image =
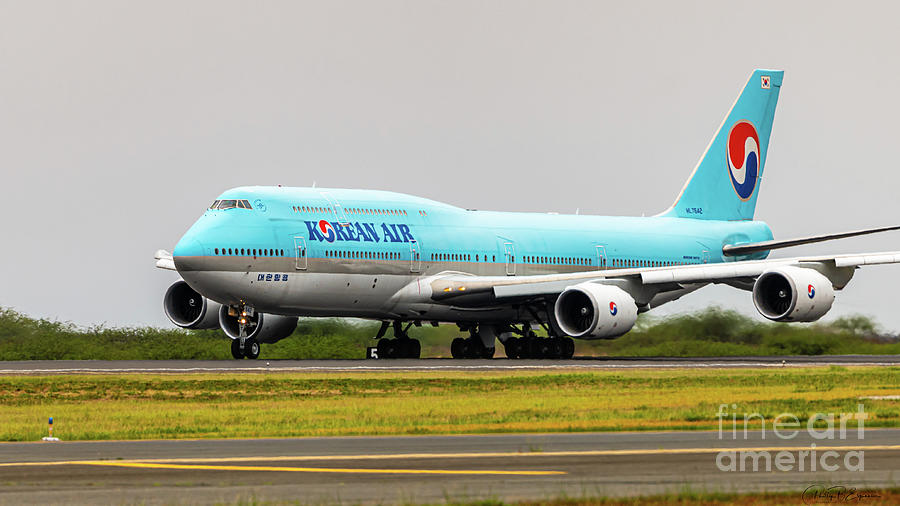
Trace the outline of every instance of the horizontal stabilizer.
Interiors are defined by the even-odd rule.
[[[735,256],[748,255],[754,253],[826,241],[852,237],[900,229],[900,225],[847,232],[783,240],[774,240],[735,245],[727,245],[723,246],[723,254],[727,256]]]

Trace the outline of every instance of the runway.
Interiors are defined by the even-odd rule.
[[[740,492],[786,490],[802,490],[816,483],[875,488],[900,485],[900,429],[867,429],[860,440],[852,423],[845,440],[815,440],[803,431],[794,439],[781,439],[773,433],[748,432],[747,440],[739,429],[734,440],[727,424],[724,433],[704,432],[529,434],[461,436],[356,437],[242,440],[131,441],[0,444],[0,504],[89,503],[213,503],[245,501],[299,501],[305,503],[386,503],[463,501],[490,498],[508,500],[567,497],[628,496],[680,491],[689,486],[694,490]],[[814,444],[819,457],[831,448],[839,455],[825,464],[842,466],[836,471],[800,469],[766,471],[761,461],[758,471],[722,471],[716,461],[722,451],[789,452],[795,455]],[[863,451],[864,471],[846,470],[843,465],[847,452]]]
[[[821,356],[757,356],[678,358],[668,357],[612,358],[604,357],[563,360],[512,360],[501,358],[490,360],[421,359],[377,360],[124,360],[118,361],[82,360],[10,361],[0,362],[0,374],[68,374],[91,373],[180,373],[229,372],[263,372],[268,371],[299,372],[411,370],[455,370],[582,369],[699,368],[806,367],[811,366],[900,366],[900,355],[826,355]]]

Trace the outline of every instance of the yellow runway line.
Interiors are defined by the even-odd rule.
[[[644,449],[560,451],[534,452],[486,452],[430,453],[380,454],[345,455],[285,456],[263,457],[185,458],[159,459],[137,459],[124,461],[169,463],[186,462],[237,462],[260,461],[291,461],[295,460],[310,461],[371,460],[390,459],[465,458],[547,457],[613,456],[713,453],[724,451],[746,452],[755,451],[795,451],[812,450],[823,451],[830,450],[841,451],[864,450],[900,450],[900,445],[848,446],[818,446],[814,448],[807,446],[785,447],[708,448]]]
[[[519,476],[538,476],[563,475],[568,473],[560,471],[551,471],[539,470],[533,471],[523,470],[519,471],[499,470],[447,470],[425,469],[406,469],[338,468],[292,467],[260,466],[210,465],[167,464],[163,463],[86,461],[81,464],[96,466],[165,469],[237,471],[263,471],[286,472],[319,473],[364,474],[407,474],[448,475],[496,475]]]
[[[109,465],[138,463],[149,464],[208,463],[304,461],[387,460],[445,458],[500,458],[523,457],[566,457],[695,454],[727,452],[796,451],[855,451],[859,450],[876,451],[900,450],[900,445],[844,445],[834,446],[775,446],[745,447],[646,449],[600,450],[529,452],[410,453],[398,454],[326,455],[303,455],[230,457],[139,459],[73,461],[57,461],[0,463],[0,467],[70,465]]]

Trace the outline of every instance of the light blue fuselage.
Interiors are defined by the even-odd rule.
[[[275,187],[243,187],[225,191],[219,199],[245,199],[254,209],[207,210],[178,242],[173,255],[178,271],[195,290],[223,304],[245,303],[271,313],[316,316],[331,315],[382,318],[418,315],[443,321],[485,318],[437,308],[406,294],[411,283],[444,272],[461,272],[484,276],[514,276],[733,261],[721,254],[723,245],[771,240],[773,235],[767,224],[757,221],[721,221],[671,217],[617,217],[466,210],[432,200],[385,191]],[[765,258],[764,252],[751,258]]]

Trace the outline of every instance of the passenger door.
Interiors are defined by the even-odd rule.
[[[504,251],[506,263],[506,274],[509,276],[513,276],[516,274],[515,253],[515,248],[513,242],[504,242]]]
[[[417,273],[421,271],[421,255],[419,246],[417,242],[413,240],[409,242],[410,248],[410,273]]]
[[[294,236],[294,253],[296,261],[295,266],[296,270],[306,270],[308,267],[308,255],[307,251],[306,238],[302,236]]]
[[[596,257],[597,266],[597,270],[605,269],[607,265],[607,257],[606,253],[605,246],[601,245],[596,245],[596,251],[597,259]]]

